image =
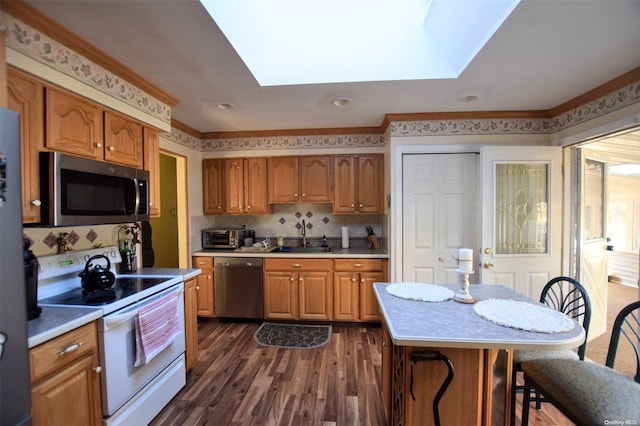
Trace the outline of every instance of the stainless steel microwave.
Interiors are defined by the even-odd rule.
[[[206,229],[202,230],[202,249],[233,249],[238,248],[244,245],[244,240],[247,231],[243,228],[225,228],[221,229]]]
[[[149,220],[149,194],[148,190],[149,172],[125,166],[77,157],[56,152],[42,152],[40,156],[40,176],[42,207],[41,216],[43,225],[58,226],[65,226],[126,223]]]

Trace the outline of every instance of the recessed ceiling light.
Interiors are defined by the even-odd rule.
[[[351,105],[353,102],[353,100],[349,98],[337,98],[332,101],[332,105],[336,106],[337,107],[345,107]]]
[[[478,98],[478,96],[472,95],[468,95],[460,98],[458,99],[462,102],[473,102],[477,100]]]
[[[233,104],[229,103],[219,103],[218,105],[217,103],[217,108],[221,109],[222,110],[230,110],[235,108],[235,106]]]

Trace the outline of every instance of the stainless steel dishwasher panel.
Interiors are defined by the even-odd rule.
[[[240,318],[263,318],[263,262],[261,258],[214,257],[215,279],[214,285],[215,291],[215,313],[217,317]]]

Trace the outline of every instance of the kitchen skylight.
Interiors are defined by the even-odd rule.
[[[325,83],[457,78],[515,8],[521,0],[200,0],[203,5],[245,63],[261,86],[293,85]]]

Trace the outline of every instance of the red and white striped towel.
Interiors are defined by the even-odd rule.
[[[139,307],[135,322],[136,352],[136,360],[134,366],[138,367],[149,362],[164,349],[170,345],[175,337],[180,334],[180,328],[178,318],[178,289]]]

